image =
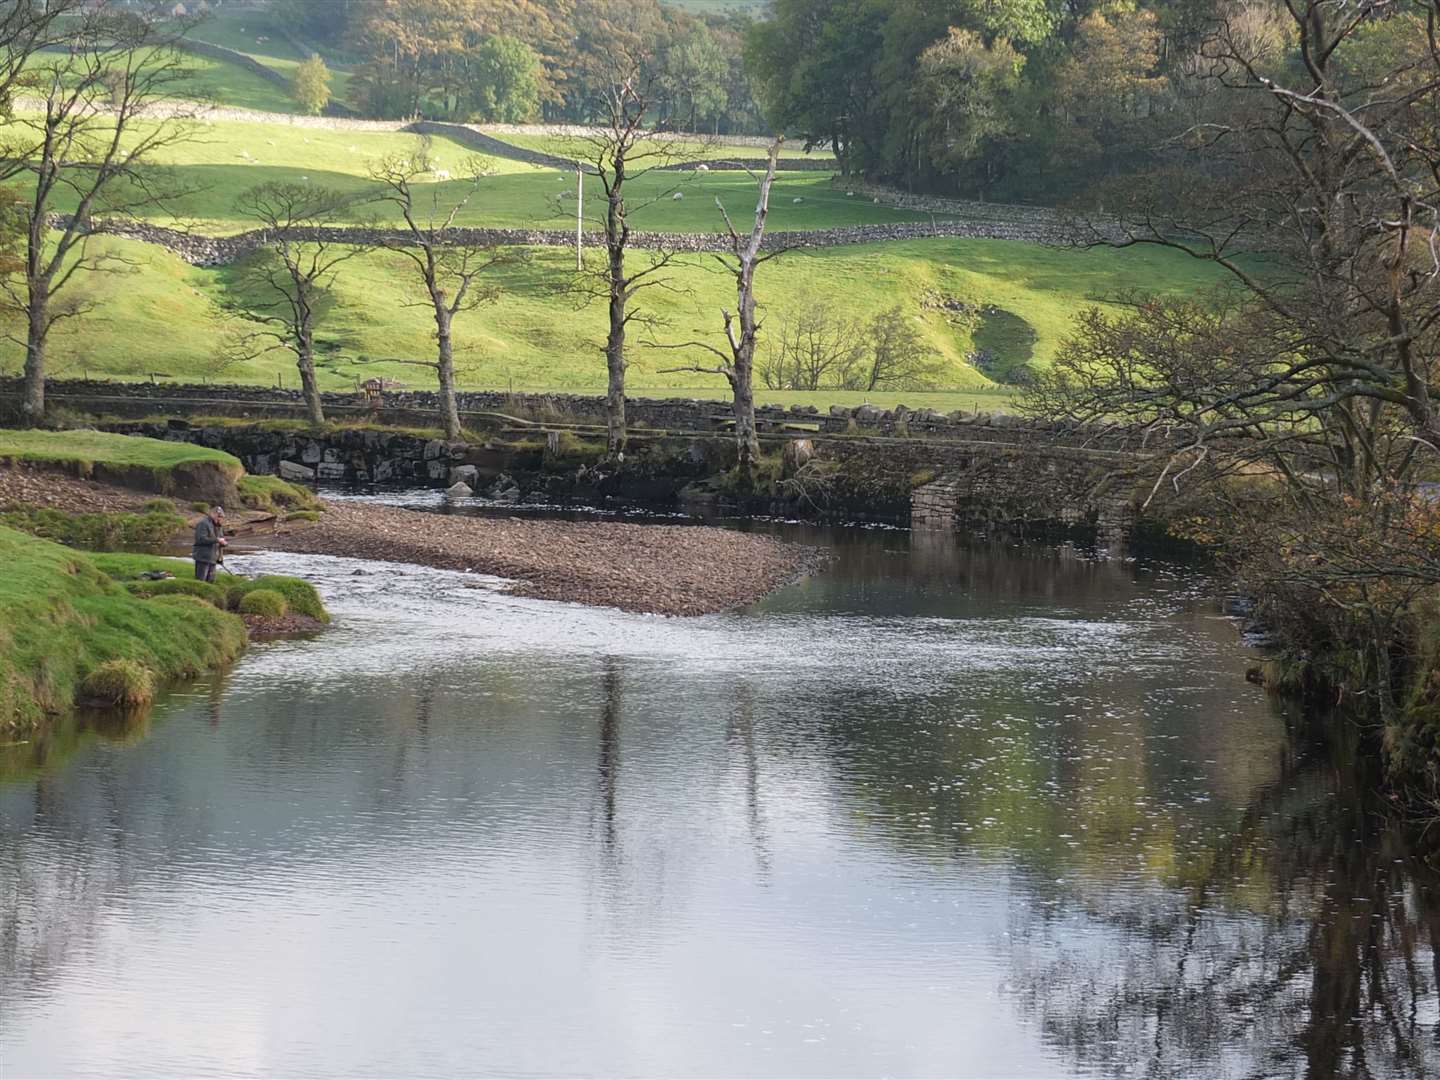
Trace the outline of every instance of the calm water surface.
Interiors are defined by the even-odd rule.
[[[743,613],[677,621],[506,597],[484,578],[347,560],[265,555],[234,560],[237,571],[301,571],[321,584],[338,622],[324,637],[255,648],[231,674],[170,695],[143,721],[61,724],[47,739],[0,752],[0,1076],[435,1075],[1394,1077],[1440,1075],[1436,990],[1440,887],[1361,796],[1343,738],[1299,730],[1241,678],[1249,655],[1197,576],[1163,564],[1099,562],[1056,548],[974,547],[895,531],[805,533],[836,548],[832,568]]]

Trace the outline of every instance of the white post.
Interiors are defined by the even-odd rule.
[[[578,161],[576,166],[577,178],[576,246],[577,271],[583,270],[582,246],[583,242],[583,170]]]

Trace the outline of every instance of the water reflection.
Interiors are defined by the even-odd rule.
[[[190,687],[159,703],[144,732],[67,726],[0,759],[0,975],[6,991],[0,1053],[8,1074],[407,1074],[1418,1076],[1437,1071],[1437,881],[1368,801],[1343,731],[1299,734],[1239,677],[1247,659],[1191,574],[1168,566],[1095,562],[1078,550],[978,548],[897,533],[837,533],[835,566],[743,615],[674,621],[516,599],[459,575],[294,556],[252,558],[251,570],[302,566],[320,581],[340,619],[324,638],[256,649],[228,678]]]

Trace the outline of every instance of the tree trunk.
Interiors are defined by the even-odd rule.
[[[27,343],[24,367],[24,392],[22,411],[26,424],[32,426],[43,422],[46,410],[45,397],[45,351],[49,298],[48,289],[42,285],[30,288],[27,305]]]
[[[626,308],[627,301],[624,257],[628,233],[621,190],[625,174],[623,157],[616,155],[614,178],[610,189],[606,223],[608,261],[609,327],[605,349],[608,375],[607,390],[607,450],[612,457],[623,454],[627,441],[625,398],[626,359],[625,354]]]
[[[743,359],[737,355],[734,365],[734,373],[731,379],[733,395],[733,408],[739,472],[747,485],[753,487],[760,451],[756,426],[753,387],[753,348],[741,351],[746,354]]]
[[[297,352],[297,365],[300,376],[303,396],[306,407],[308,418],[312,424],[319,426],[325,424],[325,418],[321,396],[317,383],[313,352],[313,332],[306,326],[301,332]]]
[[[456,399],[450,312],[441,301],[435,305],[435,315],[437,326],[438,359],[437,370],[439,384],[441,419],[447,441],[459,441],[462,436]]]
[[[619,455],[626,449],[627,429],[625,391],[625,301],[623,285],[616,285],[616,274],[623,282],[623,253],[612,253],[611,260],[612,265],[609,304],[610,326],[605,349],[608,375],[606,403],[607,425],[607,447],[610,455]]]

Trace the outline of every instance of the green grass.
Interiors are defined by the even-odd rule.
[[[421,146],[421,137],[397,131],[337,131],[285,123],[210,119],[193,122],[189,138],[155,154],[154,162],[191,194],[172,199],[147,217],[158,224],[194,226],[198,231],[224,235],[257,226],[234,210],[236,198],[246,189],[266,181],[309,183],[356,195],[373,189],[367,177],[371,164],[388,155],[413,152]],[[497,157],[485,161],[490,173],[473,196],[467,182],[457,179],[420,183],[419,191],[443,213],[468,194],[471,199],[456,218],[461,225],[571,228],[574,217],[574,174]],[[654,172],[634,177],[627,188],[634,228],[678,232],[719,232],[724,226],[714,202],[718,198],[739,223],[754,209],[756,183],[746,172]],[[809,230],[839,226],[930,221],[930,215],[883,206],[832,189],[828,173],[783,172],[773,185],[771,230]],[[430,150],[435,167],[459,176],[475,153],[446,138],[433,137]],[[387,204],[356,204],[349,216],[354,220],[399,220]],[[585,184],[586,216],[597,229],[605,204],[598,182]],[[72,210],[71,205],[57,201],[55,211]],[[718,156],[734,156],[732,149],[714,151]],[[762,152],[752,148],[744,151],[750,157]]]
[[[222,585],[227,591],[229,607],[243,610],[243,601],[249,595],[258,591],[272,592],[281,596],[290,612],[328,623],[330,618],[317,591],[312,584],[302,578],[280,575],[268,575],[255,578],[226,578]]]
[[[1008,365],[1048,363],[1078,309],[1133,288],[1192,294],[1216,282],[1210,268],[1181,256],[1153,249],[1075,251],[1010,241],[939,239],[793,252],[759,270],[757,289],[772,318],[819,297],[843,296],[847,313],[864,318],[897,303],[947,364],[939,395],[760,392],[763,400],[800,404],[904,402],[915,407],[969,408],[984,395],[1008,395],[964,360],[979,338]],[[107,243],[136,262],[136,273],[88,278],[85,295],[96,307],[86,319],[60,324],[51,345],[52,376],[100,375],[136,379],[156,370],[176,379],[297,385],[292,359],[281,351],[223,368],[216,363],[217,344],[229,322],[218,302],[246,296],[237,268],[196,269],[152,246],[109,239]],[[580,308],[558,289],[574,263],[564,250],[544,249],[527,265],[506,267],[495,279],[505,290],[502,300],[461,317],[456,326],[462,385],[474,388],[591,392],[603,388],[605,311],[599,303]],[[335,288],[335,311],[320,329],[322,387],[352,389],[356,382],[380,374],[412,387],[429,387],[426,373],[384,358],[428,356],[434,331],[422,308],[406,306],[407,265],[400,256],[379,253],[348,263]],[[640,301],[666,321],[651,332],[635,331],[629,383],[636,395],[724,397],[726,384],[719,376],[662,371],[683,364],[686,354],[644,347],[647,336],[661,343],[701,339],[720,344],[720,308],[734,304],[729,282],[699,256],[685,259],[673,279],[678,291],[652,290]],[[1008,313],[970,328],[920,304],[927,292],[951,296]],[[18,347],[0,344],[0,371],[18,372],[23,358]],[[84,456],[70,434],[52,443]],[[179,444],[162,443],[166,453],[205,453]]]
[[[91,553],[89,559],[103,574],[120,581],[138,579],[143,573],[161,571],[179,575],[193,573],[193,566],[189,559],[167,557],[145,554],[119,553]]]
[[[280,32],[276,17],[266,11],[252,8],[235,11],[223,9],[213,11],[190,35],[195,39],[235,50],[289,78],[293,78],[295,68],[307,57]],[[348,90],[349,74],[334,55],[324,55],[332,74],[331,88],[334,99],[343,100]],[[298,111],[294,101],[289,101],[284,111]],[[240,104],[227,100],[225,104]]]
[[[50,508],[30,507],[0,512],[0,524],[65,545],[93,551],[147,551],[156,549],[185,528],[185,519],[175,512],[172,505],[166,510],[154,510],[143,513],[71,513]]]
[[[493,138],[519,147],[540,151],[569,159],[586,156],[587,148],[583,142],[558,134],[518,133],[480,125]],[[727,142],[725,135],[710,139],[690,143],[676,142],[673,147],[678,160],[764,159],[766,152],[763,146]],[[801,159],[821,159],[834,163],[834,156],[827,151],[806,152],[799,140],[782,145],[781,158],[786,160]],[[640,168],[647,167],[641,162]]]
[[[161,476],[183,466],[202,463],[218,465],[236,477],[243,469],[238,459],[225,452],[188,444],[87,430],[51,431],[29,430],[0,430],[0,459],[54,463],[73,463],[86,466],[104,464],[116,467],[139,467]]]
[[[286,599],[280,592],[267,588],[256,588],[246,592],[240,597],[237,609],[240,614],[276,618],[285,616],[289,609]]]
[[[0,631],[0,730],[23,732],[41,723],[47,714],[70,709],[83,680],[107,661],[131,659],[160,681],[193,676],[233,660],[245,647],[245,630],[239,619],[203,604],[162,604],[139,599],[110,579],[90,558],[53,543],[0,526]]]
[[[269,512],[278,512],[290,510],[303,512],[320,510],[324,505],[311,491],[275,476],[252,476],[248,475],[237,481],[237,487],[243,503],[247,508]]]

